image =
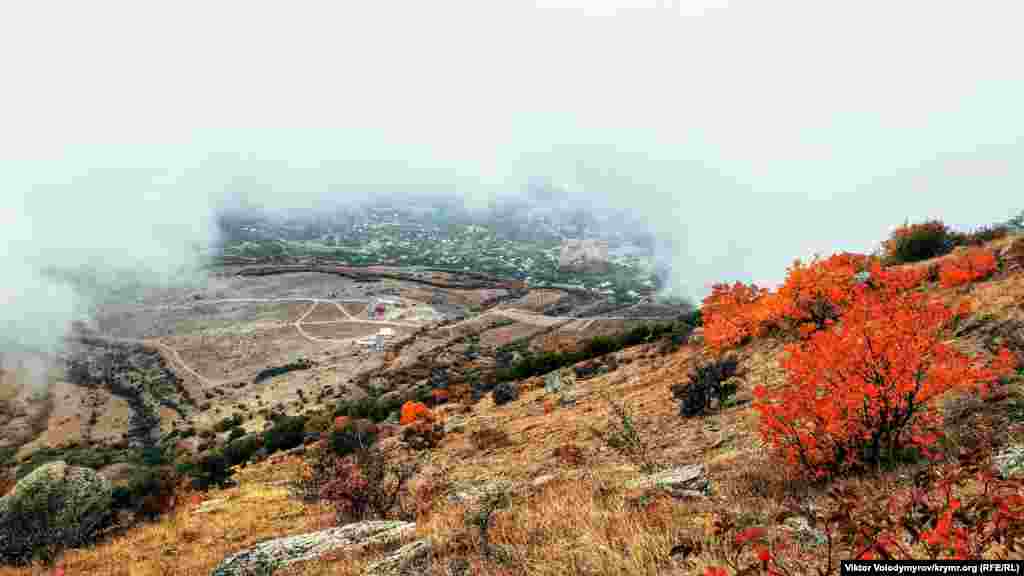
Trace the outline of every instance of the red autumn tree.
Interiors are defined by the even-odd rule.
[[[875,262],[871,270],[873,286],[857,286],[852,289],[850,303],[834,327],[813,332],[806,341],[789,345],[782,365],[787,374],[788,384],[773,392],[757,386],[755,408],[759,412],[762,437],[791,463],[816,476],[832,475],[866,464],[875,464],[895,458],[901,449],[913,445],[926,449],[939,437],[939,417],[931,402],[951,390],[986,386],[1012,370],[1015,360],[1006,349],[987,365],[963,355],[942,341],[943,330],[964,310],[955,311],[921,292],[909,290],[917,278],[903,273],[885,271]]]

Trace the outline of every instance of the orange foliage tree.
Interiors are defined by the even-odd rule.
[[[704,331],[705,342],[712,351],[719,352],[743,343],[750,337],[762,336],[774,329],[786,334],[805,337],[834,323],[851,304],[856,290],[865,284],[858,279],[858,274],[869,273],[870,284],[876,286],[882,285],[899,290],[909,290],[919,285],[927,275],[927,270],[888,271],[882,269],[877,259],[855,253],[838,253],[824,260],[816,258],[806,266],[799,259],[789,268],[784,284],[775,292],[742,283],[715,285],[711,294],[703,301]]]
[[[976,247],[968,249],[957,258],[952,258],[942,263],[939,269],[939,280],[941,285],[948,288],[958,286],[986,278],[997,270],[998,266],[995,254],[990,250],[984,248]]]
[[[712,287],[712,293],[702,301],[702,310],[705,345],[715,351],[720,351],[741,344],[756,334],[758,326],[750,314],[752,305],[768,294],[767,290],[759,288],[755,285],[748,286],[737,281],[734,285],[717,284]]]
[[[759,412],[762,437],[791,463],[817,477],[833,475],[866,464],[876,464],[894,459],[902,449],[913,445],[925,450],[939,438],[939,417],[931,402],[949,390],[984,387],[1012,371],[1016,359],[1005,349],[992,361],[985,365],[958,352],[940,339],[952,320],[968,312],[965,308],[956,311],[918,291],[909,290],[920,278],[912,274],[885,271],[875,262],[871,270],[871,284],[852,287],[849,303],[831,329],[813,331],[805,341],[788,345],[782,365],[787,374],[788,384],[772,392],[761,386],[755,388],[755,409]]]

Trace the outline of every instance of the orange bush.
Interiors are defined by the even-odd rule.
[[[1011,371],[1016,359],[1005,349],[987,366],[964,355],[940,340],[945,327],[966,309],[955,311],[922,293],[905,289],[916,279],[909,275],[883,271],[876,264],[872,270],[872,281],[879,280],[879,287],[856,287],[838,325],[811,333],[806,341],[789,345],[782,366],[787,373],[788,385],[771,392],[760,386],[755,389],[755,408],[759,413],[762,438],[794,465],[816,476],[833,475],[859,465],[894,458],[902,448],[913,444],[925,450],[939,437],[938,414],[931,407],[932,400],[952,389],[985,386]]]
[[[871,288],[903,291],[917,287],[927,277],[927,270],[883,270],[877,259],[855,253],[840,253],[823,260],[816,259],[806,265],[797,260],[789,270],[784,284],[775,292],[739,283],[714,285],[712,294],[703,301],[704,340],[712,351],[719,352],[742,343],[751,337],[762,336],[774,329],[795,336],[805,337],[834,323],[851,304],[856,292],[865,287],[857,279],[857,273],[870,272]]]
[[[433,413],[429,410],[425,404],[418,402],[408,401],[401,407],[400,424],[405,425],[411,424],[418,421],[424,421],[431,422],[435,419]]]
[[[734,285],[717,284],[712,287],[712,294],[704,299],[702,305],[702,313],[704,321],[704,337],[706,345],[713,350],[718,351],[740,344],[755,334],[757,326],[750,314],[751,306],[769,292],[754,285],[748,286],[737,281]]]
[[[995,254],[990,250],[983,248],[970,248],[957,258],[952,258],[942,264],[939,270],[939,281],[942,286],[948,288],[958,286],[983,279],[995,272],[998,266]]]

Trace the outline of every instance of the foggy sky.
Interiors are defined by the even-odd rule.
[[[870,252],[895,224],[938,216],[958,229],[1002,220],[1023,209],[1024,37],[1018,31],[1024,12],[1021,2],[883,1],[614,2],[609,0],[374,2],[115,2],[88,2],[8,2],[0,4],[0,236],[5,244],[2,330],[46,341],[83,305],[66,286],[50,284],[35,271],[51,263],[145,270],[141,274],[166,281],[195,263],[193,246],[214,243],[216,210],[243,201],[274,209],[337,205],[383,193],[456,194],[471,208],[485,209],[495,196],[524,192],[532,178],[541,178],[572,192],[574,198],[636,211],[671,249],[675,290],[699,300],[712,282],[740,280],[773,285],[794,258],[843,250]]]

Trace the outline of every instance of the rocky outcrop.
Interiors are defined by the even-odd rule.
[[[1006,479],[1018,476],[1024,473],[1024,446],[1010,446],[1005,449],[993,457],[993,463],[994,471],[1002,478]]]
[[[365,576],[416,576],[428,573],[432,563],[432,547],[428,539],[413,542],[402,547],[388,555],[384,558],[369,565],[365,572]]]
[[[313,560],[331,552],[344,551],[357,551],[367,546],[389,545],[396,544],[404,537],[414,533],[415,523],[395,521],[366,521],[306,534],[280,538],[260,543],[254,547],[237,553],[223,560],[212,572],[210,576],[251,576],[272,574],[274,570],[295,562]]]
[[[71,466],[62,461],[56,461],[41,466],[19,481],[8,495],[0,499],[0,562],[22,562],[31,559],[35,551],[45,548],[74,547],[89,543],[110,518],[112,491],[110,482],[91,469]]]
[[[688,497],[701,497],[710,494],[710,483],[706,474],[706,467],[702,464],[695,464],[681,466],[665,471],[647,475],[630,483],[629,488],[639,490],[647,490],[656,489],[666,491],[675,497],[683,498]]]

